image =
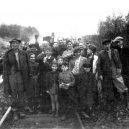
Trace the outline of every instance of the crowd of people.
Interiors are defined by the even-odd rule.
[[[79,38],[78,43],[74,44],[71,40],[66,41],[65,43],[60,41],[58,42],[50,42],[45,49],[40,49],[38,42],[34,44],[27,47],[20,48],[21,40],[16,39],[10,40],[10,46],[9,50],[5,53],[3,61],[3,68],[4,90],[5,94],[11,97],[12,103],[11,103],[13,114],[14,121],[21,117],[25,116],[25,111],[32,113],[36,112],[39,113],[47,112],[53,114],[51,115],[57,117],[61,115],[65,115],[68,107],[75,108],[80,111],[84,112],[90,116],[97,106],[102,107],[100,108],[109,112],[115,108],[117,102],[123,102],[129,108],[128,92],[129,82],[129,53],[128,49],[124,48],[124,41],[123,37],[118,36],[113,40],[107,39],[102,42],[103,48],[100,52],[96,51],[96,46],[91,43],[83,43]]]

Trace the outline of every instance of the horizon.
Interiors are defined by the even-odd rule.
[[[78,37],[86,35],[98,34],[98,25],[101,21],[105,20],[107,16],[112,16],[113,14],[126,16],[129,12],[128,5],[129,2],[126,0],[122,1],[114,0],[115,1],[110,0],[106,1],[100,0],[95,1],[93,0],[88,1],[82,0],[49,0],[45,1],[41,0],[35,1],[37,0],[26,0],[28,1],[22,0],[14,0],[8,1],[10,0],[4,0],[3,2],[2,0],[0,7],[0,11],[1,19],[0,24],[5,24],[9,25],[11,24],[15,24],[27,27],[27,26],[31,26],[36,28],[39,32],[41,37],[52,35],[51,34],[53,31],[57,37]]]

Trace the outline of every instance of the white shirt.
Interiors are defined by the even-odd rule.
[[[15,55],[18,66],[18,68],[20,68],[19,57],[19,56],[18,52],[15,52]]]

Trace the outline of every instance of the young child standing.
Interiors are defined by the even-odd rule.
[[[59,75],[59,87],[64,89],[68,89],[69,87],[74,85],[75,81],[75,80],[72,73],[69,71],[69,64],[67,62],[63,62],[61,67],[62,71]]]
[[[48,91],[46,91],[50,94],[51,100],[52,112],[52,116],[54,116],[58,117],[59,104],[58,101],[58,74],[57,70],[58,66],[57,68],[57,63],[55,62],[53,62],[51,67],[52,69],[52,71],[48,72],[46,76],[46,84]]]
[[[69,72],[69,64],[67,62],[63,62],[62,67],[61,66],[62,71],[59,75],[59,84],[60,92],[60,96],[62,107],[67,108],[66,106],[68,105],[68,101],[71,100],[75,99],[74,98],[74,94],[73,96],[74,91],[73,93],[73,88],[75,81],[73,74],[72,74],[70,70]],[[66,111],[65,109],[64,111]]]
[[[84,69],[84,70],[81,76],[81,82],[80,87],[82,91],[81,90],[82,95],[81,93],[81,97],[80,101],[81,99],[81,105],[79,106],[83,107],[87,107],[89,111],[90,110],[91,111],[93,107],[94,103],[94,99],[95,89],[96,91],[95,86],[95,82],[94,75],[91,69],[91,63],[88,61],[83,65]]]

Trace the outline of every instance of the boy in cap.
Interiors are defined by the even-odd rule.
[[[80,99],[81,101],[80,106],[84,108],[82,109],[88,109],[86,110],[91,112],[94,104],[94,96],[95,90],[94,92],[95,82],[94,75],[92,71],[92,66],[91,62],[87,60],[83,65],[84,70],[81,76],[80,91],[81,89],[81,99]]]
[[[26,52],[19,49],[19,48],[21,41],[22,40],[14,39],[10,41],[11,49],[6,52],[4,58],[4,62],[3,64],[4,70],[3,74],[4,78],[4,88],[5,94],[11,95],[12,101],[12,106],[14,113],[14,120],[17,120],[19,115],[20,116],[22,117],[25,116],[23,112],[24,106],[24,92],[26,89],[28,85],[29,79],[29,61],[28,56]]]

